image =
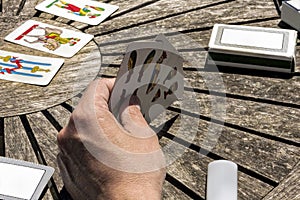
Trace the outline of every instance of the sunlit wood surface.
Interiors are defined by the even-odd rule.
[[[181,107],[178,102],[169,107],[165,116],[166,123],[157,122],[152,124],[153,128],[163,128],[159,134],[161,145],[173,144],[183,149],[185,153],[169,166],[163,190],[163,199],[205,199],[206,176],[208,163],[214,160],[225,159],[236,162],[239,168],[238,195],[240,200],[271,199],[285,200],[300,199],[299,187],[300,167],[299,163],[300,151],[300,95],[299,64],[295,67],[296,72],[289,76],[260,72],[252,72],[236,69],[221,72],[204,68],[210,34],[214,24],[218,23],[279,28],[280,21],[273,1],[227,0],[192,0],[186,1],[172,0],[108,0],[103,2],[117,5],[121,8],[104,22],[97,26],[91,26],[38,11],[34,8],[41,0],[2,0],[0,8],[0,49],[33,55],[54,56],[6,42],[2,39],[23,22],[32,19],[94,35],[94,39],[74,57],[66,60],[65,64],[49,85],[43,87],[0,80],[1,99],[0,110],[0,154],[9,157],[49,165],[57,169],[43,199],[60,199],[59,192],[63,185],[56,162],[58,150],[56,139],[57,134],[66,123],[76,103],[89,82],[98,77],[115,77],[127,45],[132,41],[149,40],[163,32],[186,60],[184,65],[185,81],[185,96],[194,98],[200,109],[196,110],[193,106]],[[206,141],[209,131],[219,133],[218,138],[210,143]],[[219,113],[213,112],[219,106],[227,111],[224,119]],[[182,122],[191,122],[183,133],[178,134]],[[213,80],[217,78],[222,81],[223,87]],[[300,64],[298,43],[296,55]],[[189,58],[195,58],[196,62],[190,62]],[[195,133],[195,137],[190,137],[191,132]],[[165,152],[171,154],[175,152]]]

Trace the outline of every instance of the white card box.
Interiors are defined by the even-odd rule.
[[[217,24],[215,24],[210,38],[207,62],[208,65],[214,64],[220,66],[225,66],[246,68],[279,72],[290,73],[294,66],[295,49],[296,49],[297,32],[293,30],[289,30],[272,28],[267,28],[247,26]]]
[[[281,20],[283,21],[297,30],[300,31],[300,0],[290,0],[288,1],[284,1],[282,2],[281,15]]]

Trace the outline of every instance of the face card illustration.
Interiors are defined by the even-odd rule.
[[[46,12],[55,15],[67,18],[68,19],[73,20],[92,25],[98,25],[107,18],[119,8],[118,6],[102,3],[96,1],[86,0],[46,0],[35,7],[38,10]]]
[[[0,157],[0,199],[9,200],[35,200],[40,199],[40,196],[44,189],[54,172],[54,168],[46,166],[28,162],[2,157]]]
[[[58,71],[64,62],[63,59],[44,57],[31,56],[27,55],[10,52],[0,50],[0,79],[25,83],[37,85],[48,85],[52,79]]]
[[[93,39],[93,35],[83,33],[62,28],[50,25],[32,20],[29,20],[15,30],[7,36],[6,35],[5,40],[14,43],[18,44],[35,49],[53,54],[65,57],[72,57],[82,48],[89,42]]]
[[[183,61],[182,57],[175,53],[176,49],[162,36],[159,37],[165,39],[152,42],[136,42],[129,45],[126,53],[120,68],[110,101],[110,108],[114,115],[118,118],[121,104],[130,102],[128,102],[131,96],[135,96],[139,99],[142,113],[147,121],[150,122],[161,113],[176,100],[182,98],[184,84],[183,83],[183,68],[182,70]]]

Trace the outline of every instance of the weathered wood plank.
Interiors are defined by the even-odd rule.
[[[203,92],[202,90],[198,91],[199,87],[191,87],[201,83],[208,85],[213,82],[214,85],[218,81],[210,81],[206,82],[205,75],[201,76],[200,75],[196,77],[191,77],[187,78],[185,83],[188,91],[185,91],[185,95],[190,96],[194,94],[194,98],[196,98],[201,108],[198,114],[215,119],[222,120],[220,117],[212,114],[212,102],[214,107],[217,102],[219,105],[224,106],[223,111],[226,112],[226,122],[256,131],[295,142],[299,144],[300,140],[300,136],[298,131],[300,128],[300,123],[298,122],[299,114],[299,109],[295,108],[287,107],[283,105],[273,105],[259,100],[256,102],[254,98],[253,101],[249,101],[244,98],[245,97],[225,98],[226,92],[219,94],[220,97],[205,93],[215,92],[208,89],[207,87]],[[119,67],[111,67],[102,67],[100,73],[107,75],[116,76]],[[193,106],[185,108],[189,112],[195,113],[194,107]],[[186,74],[192,74],[195,72],[186,72]]]
[[[158,21],[166,18],[170,18],[174,15],[181,15],[196,10],[198,11],[211,4],[211,1],[207,1],[207,0],[199,2],[200,1],[179,1],[175,3],[169,3],[171,2],[166,0],[162,0],[155,3],[127,14],[114,19],[110,20],[111,23],[103,23],[101,27],[92,27],[87,31],[92,31],[100,28],[100,32],[110,32],[114,31],[127,29],[132,27],[136,27],[138,25],[146,23],[150,23],[154,21]],[[220,0],[216,2],[221,2]]]
[[[110,21],[110,18],[120,16],[124,14],[124,13],[128,13],[132,11],[140,9],[140,8],[151,4],[159,0],[119,0],[112,0],[110,1],[103,1],[101,2],[106,3],[114,5],[119,6],[119,9],[108,18],[104,21]],[[79,22],[73,22],[71,25],[79,29],[83,29],[85,28],[92,27],[87,24]],[[102,22],[102,23],[97,26],[101,26],[104,22]]]
[[[27,115],[27,117],[33,132],[36,138],[45,158],[48,165],[54,168],[55,170],[53,177],[57,186],[58,190],[61,190],[63,185],[59,172],[59,169],[56,161],[56,157],[59,151],[56,140],[57,131],[47,119],[41,112],[37,112],[39,113],[35,113]]]
[[[10,118],[5,118],[4,122],[5,144],[5,151],[6,157],[22,160],[35,163],[39,163],[32,148],[31,144],[29,140],[22,124],[19,118],[20,117],[12,117]],[[43,198],[44,199],[51,200],[53,199],[49,191],[50,190],[48,190]]]
[[[171,157],[178,154],[178,158],[167,168],[167,172],[198,194],[201,198],[205,199],[206,180],[207,172],[207,165],[214,160],[207,157],[199,155],[198,152],[182,147],[177,146],[173,149],[166,150],[164,154],[172,153]],[[273,187],[263,182],[241,172],[239,172],[238,177],[238,184],[239,190],[238,195],[238,199],[260,199],[268,193]],[[172,144],[175,145],[179,145],[170,140],[163,137],[160,141],[163,146]],[[181,149],[184,152],[181,156]]]
[[[93,27],[87,30],[88,33],[103,35],[98,39],[101,44],[101,38],[105,40],[103,34],[109,33],[109,37],[119,38],[120,39],[146,36],[164,32],[181,31],[195,29],[206,29],[207,27],[211,27],[216,23],[226,23],[239,22],[258,19],[262,19],[277,16],[276,11],[271,0],[254,3],[248,0],[239,0],[237,1],[218,1],[213,3],[209,2],[202,3],[198,1],[190,1],[186,2],[187,7],[180,8],[173,11],[169,10],[164,13],[160,12],[162,8],[167,9],[172,7],[168,1],[161,1],[139,10],[134,13],[131,13],[102,24],[102,27]],[[157,10],[156,4],[158,6],[163,3],[168,4],[158,8]],[[175,2],[180,6],[184,5],[184,3]],[[170,13],[175,13],[175,15],[168,16]],[[124,26],[124,24],[129,24],[128,26]]]
[[[163,185],[162,199],[169,200],[190,200],[192,199],[185,194],[185,193],[178,189],[174,186],[168,182],[166,180]]]
[[[58,106],[51,108],[48,109],[49,113],[55,118],[61,127],[65,127],[67,124],[69,120],[71,113],[68,111],[63,107],[59,105],[60,106]]]
[[[19,7],[22,3],[25,0],[2,0],[2,15],[7,16],[16,16],[18,12],[19,8]]]
[[[229,73],[209,72],[204,67],[205,60],[207,52],[201,50],[202,48],[200,44],[198,49],[190,49],[192,50],[178,49],[186,60],[184,67],[185,71],[185,76],[188,83],[190,83],[192,88],[203,90],[208,90],[208,87],[213,88],[214,91],[223,92],[230,94],[250,97],[254,99],[270,101],[271,104],[278,104],[282,103],[283,106],[290,106],[298,108],[300,104],[300,98],[297,91],[298,91],[300,87],[297,76],[288,79],[278,76],[278,78],[268,78],[269,73],[259,74],[255,73],[258,71],[253,72],[253,75],[249,74],[236,74],[239,70],[238,68],[236,72]],[[115,45],[101,47],[101,52],[105,52],[103,58],[103,63],[108,64],[114,64],[119,65],[122,59],[120,51],[125,49],[127,44],[113,44]],[[112,74],[116,74],[118,69],[119,68],[107,68],[105,67],[101,69],[101,73]],[[175,39],[171,37],[170,41],[174,44],[178,44],[179,38]],[[205,77],[217,80],[214,82],[205,82]],[[226,87],[225,91],[220,89],[219,84],[221,83]],[[112,49],[117,49],[117,53]],[[297,56],[300,52],[300,51],[297,51]],[[194,70],[190,70],[191,67]],[[209,86],[208,83],[212,83]]]
[[[300,199],[299,187],[300,171],[300,162],[297,163],[297,164],[291,172],[285,179],[281,181],[280,185],[278,186],[273,190],[265,197],[262,199],[267,200],[295,200]]]
[[[180,108],[180,106],[186,111],[210,118],[220,120],[224,120],[234,126],[236,125],[241,128],[245,128],[251,130],[287,140],[300,144],[300,125],[299,121],[300,115],[299,109],[275,105],[264,103],[262,102],[248,101],[244,99],[238,99],[225,97],[225,95],[215,96],[211,94],[199,93],[191,88],[189,90],[184,92],[184,96],[195,98],[200,109],[196,110],[194,105],[186,104],[174,105],[175,108]]]
[[[65,103],[70,106],[74,109],[75,109],[75,108],[78,104],[80,100],[80,97],[73,97],[73,98],[66,101]]]
[[[268,99],[285,103],[299,105],[299,96],[297,92],[299,89],[299,85],[297,80],[297,76],[289,79],[281,78],[280,76],[276,79],[266,77],[266,73],[262,76],[257,76],[257,74],[251,75],[235,74],[235,72],[231,73],[220,73],[206,72],[204,69],[205,58],[207,53],[202,51],[195,51],[191,48],[195,48],[194,45],[188,45],[181,39],[170,37],[169,38],[173,45],[180,49],[186,46],[192,49],[191,51],[182,53],[186,59],[193,58],[198,58],[195,60],[199,61],[197,66],[193,65],[185,65],[185,69],[191,67],[199,69],[199,73],[191,72],[187,72],[187,78],[193,80],[198,79],[200,80],[205,74],[214,75],[221,75],[221,77],[224,81],[228,93],[253,97],[253,98]],[[125,49],[127,44],[133,40],[138,40],[144,36],[153,36],[160,31],[164,31],[167,29],[160,29],[156,27],[158,22],[140,26],[137,30],[134,28],[122,31],[119,31],[114,34],[109,35],[110,39],[104,35],[95,39],[101,44],[99,46],[108,53],[112,53],[117,52],[113,50],[114,46],[118,50],[120,44]],[[202,31],[201,26],[198,31],[196,28],[195,31],[184,33],[188,36],[197,44],[198,48],[207,47],[212,26],[204,26]],[[280,20],[263,20],[257,19],[258,21],[252,20],[250,19],[245,21],[244,25],[250,25],[270,27],[276,27]],[[118,56],[112,56],[110,57],[104,56],[104,61],[108,62],[116,60]],[[207,89],[204,84],[200,81],[200,83],[196,83],[192,86],[202,89]],[[114,41],[114,43],[107,47],[105,44],[108,41]],[[165,22],[171,26],[178,23],[171,22],[170,20]],[[297,52],[297,62],[299,59],[299,49]],[[297,65],[296,71],[300,69],[300,65]],[[258,11],[251,10],[255,13],[262,13]],[[225,24],[228,19],[228,15],[224,22]],[[270,11],[273,7],[270,4]],[[244,87],[240,88],[241,83]],[[105,47],[101,45],[103,42]],[[240,24],[243,24],[242,19]],[[236,21],[229,21],[235,23]],[[258,87],[255,86],[259,83]]]
[[[290,105],[294,107],[299,107],[300,103],[300,97],[298,93],[300,86],[297,80],[299,78],[295,77],[290,79],[269,79],[265,77],[252,76],[248,75],[237,75],[228,73],[224,74],[214,73],[197,73],[189,71],[185,71],[185,76],[187,81],[194,80],[198,80],[196,81],[190,82],[192,87],[207,90],[208,86],[203,79],[203,76],[214,77],[219,79],[219,81],[223,81],[227,93],[237,95],[248,96],[256,99],[271,100],[276,102],[280,102]],[[213,83],[209,85],[214,91],[221,92],[218,85]]]
[[[5,156],[5,142],[4,127],[4,118],[0,118],[0,156]]]
[[[27,16],[31,16],[31,17],[35,15],[37,11],[36,9],[35,11],[35,6],[43,1],[44,0],[26,0],[26,1],[23,8],[20,13],[20,15]]]
[[[2,97],[5,103],[1,104],[0,116],[9,116],[39,111],[59,104],[67,100],[81,92],[97,75],[99,70],[100,70],[101,58],[99,50],[96,44],[92,41],[84,47],[80,52],[70,59],[65,59],[65,63],[47,87],[43,87],[32,85],[1,80],[0,79],[1,90],[6,94],[11,94]],[[0,49],[15,52],[26,53],[30,55],[37,55],[51,57],[57,57],[46,53],[31,49],[22,46],[4,42]],[[48,20],[42,20],[35,18],[36,20],[63,27],[71,27],[54,21]],[[14,102],[10,100],[14,98]]]
[[[6,156],[11,158],[23,160],[31,162],[38,163],[30,142],[25,131],[23,126],[19,118],[17,117],[12,117],[10,118],[5,118],[4,123],[5,130],[4,128],[5,140],[6,144],[5,146]]]
[[[246,170],[250,170],[256,176],[260,179],[268,182],[271,184],[275,184],[280,182],[292,169],[294,165],[299,161],[300,151],[298,147],[292,146],[267,139],[238,130],[230,128],[217,124],[212,121],[200,120],[197,122],[194,117],[182,114],[180,118],[176,119],[169,131],[169,133],[190,143],[210,151],[215,154],[225,159],[231,160],[237,163]],[[173,113],[174,117],[177,113]]]

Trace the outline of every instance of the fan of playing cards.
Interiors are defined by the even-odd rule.
[[[129,44],[127,51],[121,65],[113,91],[110,100],[110,109],[117,119],[122,106],[130,105],[130,100],[134,97],[138,98],[141,107],[141,111],[148,122],[152,121],[156,117],[161,113],[176,100],[181,98],[183,94],[183,59],[176,50],[162,34],[156,37],[155,41],[145,42],[136,42]]]

